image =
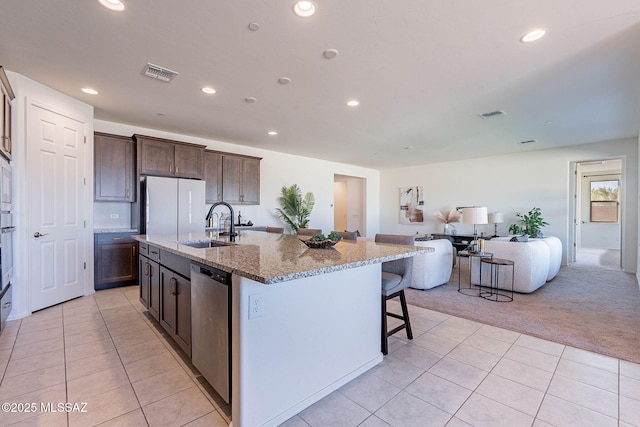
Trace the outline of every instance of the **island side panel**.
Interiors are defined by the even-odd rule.
[[[262,284],[233,274],[232,355],[232,423],[234,427],[278,425],[382,361],[380,343],[381,263],[269,285]],[[256,295],[261,302],[263,311],[261,316],[250,318],[250,302]]]

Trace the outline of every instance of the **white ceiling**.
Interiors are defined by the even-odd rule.
[[[122,14],[106,10],[95,0],[2,0],[0,7],[0,65],[95,106],[95,118],[374,168],[389,168],[638,136],[640,125],[640,0],[537,0],[528,2],[509,0],[316,0],[318,14],[305,20],[292,15],[292,1],[258,0],[123,0],[127,8]],[[178,71],[179,75],[168,85],[141,75],[147,62]],[[528,29],[547,27],[547,37],[525,46],[518,40]],[[502,109],[508,115],[484,120],[477,114]],[[217,89],[216,95],[206,96],[199,89],[207,84]],[[322,54],[328,48],[340,51],[335,59],[325,59]],[[99,90],[98,96],[85,95],[79,88],[89,86]],[[356,98],[361,104],[349,109],[345,101]],[[258,32],[247,29],[251,21],[260,24]],[[277,82],[284,75],[293,81],[286,86]],[[521,146],[518,141],[536,139],[536,143]],[[247,97],[257,97],[255,104],[244,102]],[[268,130],[278,130],[278,136],[267,136]]]

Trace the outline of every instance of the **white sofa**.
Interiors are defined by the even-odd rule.
[[[562,244],[558,238],[553,236],[540,239],[531,239],[527,242],[510,242],[508,238],[498,238],[485,241],[485,252],[492,253],[494,258],[500,258],[514,261],[515,275],[513,290],[520,293],[531,293],[556,276],[560,268],[562,253]],[[499,288],[509,290],[511,286],[511,267],[500,266],[500,273],[498,278]],[[488,286],[490,282],[490,267],[487,263],[482,266],[482,284]],[[471,275],[473,284],[479,282],[480,263],[474,263]]]
[[[429,289],[447,283],[451,276],[454,258],[454,249],[450,241],[446,239],[437,239],[425,241],[416,241],[414,246],[431,247],[436,251],[420,255],[414,256],[412,282],[410,287],[417,289]]]

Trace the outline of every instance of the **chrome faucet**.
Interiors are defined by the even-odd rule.
[[[217,206],[222,205],[226,206],[230,210],[231,221],[230,230],[228,235],[230,236],[230,241],[235,241],[235,236],[237,236],[237,233],[235,233],[235,228],[234,211],[232,207],[227,203],[222,201],[220,202],[215,202],[211,207],[205,219],[207,222],[213,215],[213,211]],[[220,233],[220,235],[224,235],[227,233]]]

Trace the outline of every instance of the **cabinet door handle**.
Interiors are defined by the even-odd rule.
[[[126,196],[124,197],[129,198],[130,196],[130,189],[126,189]]]
[[[132,255],[135,259],[136,253],[136,246],[134,246],[136,245],[132,246]]]
[[[112,240],[121,240],[124,238],[120,237],[113,237]]]
[[[172,173],[173,173],[173,166],[172,162],[170,162],[169,167],[169,172]]]
[[[177,279],[174,277],[173,276],[170,280],[170,294],[176,296],[178,295],[177,288]]]
[[[150,275],[150,264],[151,263],[147,262],[145,264],[145,277],[149,277]]]

